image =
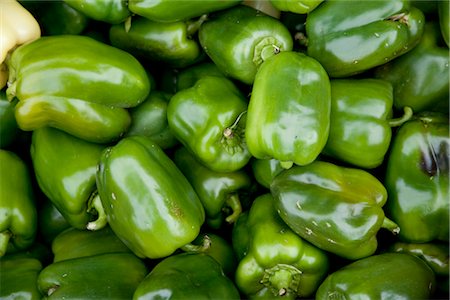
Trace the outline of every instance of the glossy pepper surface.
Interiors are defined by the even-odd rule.
[[[15,140],[19,132],[18,126],[14,116],[14,112],[15,102],[10,102],[7,100],[6,93],[4,91],[0,91],[0,148],[4,148],[10,146]]]
[[[196,193],[186,178],[172,161],[157,144],[147,137],[139,136],[133,136],[122,139],[118,144],[104,150],[97,173],[97,187],[109,224],[117,236],[139,257],[158,258],[168,256],[181,247],[192,242],[196,238],[205,219],[204,209]]]
[[[199,32],[199,40],[203,49],[206,53],[222,72],[226,75],[239,80],[249,85],[253,83],[256,72],[263,61],[272,56],[282,51],[288,51],[292,50],[293,42],[291,35],[285,26],[278,20],[250,7],[242,5],[238,5],[227,10],[219,12],[216,16],[211,16],[208,21],[201,25]]]
[[[150,90],[150,84],[148,76],[141,64],[129,53],[97,41],[89,37],[70,35],[60,35],[41,38],[16,49],[8,62],[9,72],[7,95],[11,101],[16,96],[19,100],[15,110],[15,117],[20,128],[28,131],[47,126],[55,127],[78,137],[94,142],[103,143],[118,139],[128,128],[130,124],[130,117],[126,108],[135,106],[144,101]]]
[[[435,277],[433,271],[420,259],[412,255],[401,253],[385,253],[367,257],[352,263],[329,275],[320,286],[316,295],[316,299],[351,299],[355,298],[376,299],[429,299],[435,287]]]
[[[369,1],[353,1],[339,0],[337,1],[328,1],[323,3],[309,14],[306,21],[307,53],[321,63],[327,71],[330,77],[344,77],[353,75],[383,64],[407,52],[417,45],[422,34],[425,21],[423,13],[411,5],[409,0]]]
[[[449,153],[450,145],[448,116],[438,114],[428,113],[419,116],[401,126],[396,135],[387,162],[385,183],[389,196],[386,207],[386,212],[401,228],[400,237],[403,241],[421,243],[437,240],[449,241]]]
[[[236,283],[239,289],[247,296],[251,298],[268,298],[295,299],[299,297],[312,297],[328,270],[328,258],[326,253],[305,241],[288,227],[278,215],[275,209],[273,197],[269,194],[265,194],[258,197],[253,201],[246,220],[238,225],[244,227],[235,230],[244,230],[248,237],[245,256],[239,262],[235,275]],[[239,238],[238,233],[233,233],[233,241]]]
[[[50,245],[56,236],[63,231],[71,227],[71,226],[68,222],[60,212],[50,200],[47,198],[42,200],[38,212],[38,226],[41,238],[45,242]]]
[[[342,167],[325,161],[316,161],[306,166],[295,166],[279,174],[272,182],[270,190],[275,200],[275,206],[280,216],[292,230],[311,243],[320,248],[348,259],[354,260],[369,256],[376,252],[378,244],[376,235],[381,227],[389,229],[394,233],[400,231],[399,227],[385,216],[382,206],[386,203],[387,197],[386,189],[378,179],[366,171],[361,169]]]
[[[34,243],[37,230],[37,213],[34,194],[30,172],[25,161],[12,151],[0,149],[0,206],[2,213],[0,220],[0,258],[7,253],[14,252],[28,248]]]
[[[45,127],[34,130],[32,136],[31,151],[31,156],[35,175],[38,184],[41,190],[55,206],[71,226],[80,229],[86,229],[91,221],[98,220],[97,227],[100,228],[106,224],[106,220],[101,210],[101,205],[98,198],[95,202],[96,188],[96,170],[102,152],[105,147],[104,145],[86,141],[71,135],[63,131],[49,127]]]
[[[261,159],[274,158],[288,165],[296,164],[301,165],[309,164],[317,158],[325,145],[328,137],[330,122],[331,97],[330,82],[327,74],[321,65],[316,60],[298,52],[286,51],[278,54],[266,60],[261,66],[256,75],[248,108],[245,136],[249,151],[255,157]]]
[[[270,185],[274,177],[280,173],[284,170],[282,163],[278,160],[274,159],[251,159],[251,165],[252,173],[258,183],[262,186],[266,188],[270,188]]]
[[[251,157],[244,139],[244,134],[247,106],[247,100],[233,82],[223,77],[211,76],[205,76],[198,80],[193,87],[179,91],[171,98],[167,110],[167,115],[170,128],[183,145],[203,164],[212,170],[220,172],[229,172],[238,170],[247,164]]]
[[[285,11],[292,12],[298,14],[306,14],[310,12],[316,8],[317,6],[323,2],[323,0],[270,0],[270,1],[274,7],[281,11]]]
[[[103,0],[64,0],[65,4],[66,3],[75,9],[81,12],[88,17],[95,20],[109,23],[114,24],[120,23],[126,20],[131,14],[129,10],[127,5],[127,1],[123,0],[111,0],[107,1]]]
[[[140,284],[137,288],[133,296],[133,300],[155,298],[164,299],[210,299],[214,298],[221,299],[239,299],[239,293],[232,280],[225,275],[219,263],[209,255],[197,253],[198,254],[183,253],[170,256],[164,259],[156,265]]]

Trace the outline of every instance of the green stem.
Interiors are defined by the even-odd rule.
[[[396,127],[400,126],[404,123],[411,119],[413,115],[413,111],[411,107],[407,106],[403,107],[404,113],[401,117],[389,120],[389,126],[392,127]]]
[[[394,234],[399,234],[400,230],[400,227],[393,221],[386,217],[385,216],[381,227],[382,228],[384,228],[390,231]]]
[[[131,14],[124,22],[124,29],[127,34],[131,28],[132,18]]]
[[[264,274],[261,283],[269,289],[275,297],[284,296],[290,298],[289,295],[291,296],[296,295],[300,285],[300,281],[302,273],[299,269],[291,265],[285,264],[278,264],[273,267],[264,270]]]
[[[284,169],[290,169],[293,165],[293,161],[280,161],[280,166]]]
[[[226,199],[225,204],[226,206],[231,208],[232,212],[232,213],[225,218],[225,221],[229,223],[234,223],[242,212],[242,208],[238,193],[234,193],[236,194],[232,194]]]
[[[0,232],[0,257],[4,256],[6,253],[9,242],[11,236],[11,232],[9,230],[5,230],[5,231]]]
[[[190,37],[194,35],[199,29],[202,24],[208,19],[208,15],[206,14],[205,14],[201,16],[196,20],[191,20],[186,22],[187,26],[187,35]]]
[[[98,230],[104,228],[107,224],[107,217],[102,204],[101,201],[99,194],[96,192],[90,200],[89,203],[88,208],[88,212],[92,212],[94,210],[97,215],[97,219],[88,223],[86,227],[89,230]]]
[[[185,245],[179,248],[183,251],[193,253],[202,253],[207,251],[211,246],[211,240],[209,236],[205,234],[202,241],[202,244],[198,245],[197,245],[190,243]]]

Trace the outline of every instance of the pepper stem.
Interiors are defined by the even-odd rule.
[[[233,194],[232,194],[226,199],[225,204],[226,206],[231,208],[232,212],[232,213],[225,218],[225,221],[231,224],[235,222],[241,213],[242,212],[242,208],[241,203],[239,199],[239,197],[237,193]]]
[[[181,250],[186,252],[201,253],[206,252],[211,246],[211,240],[209,236],[205,234],[203,237],[202,244],[198,245],[197,245],[190,243],[180,247]]]
[[[290,294],[296,295],[299,288],[302,271],[291,265],[285,264],[278,264],[273,267],[268,269],[265,269],[263,277],[260,282],[270,290],[274,296],[284,296]]]
[[[187,26],[187,35],[190,37],[194,35],[199,29],[202,24],[208,19],[208,15],[207,14],[203,14],[196,20],[191,20],[186,22]]]
[[[404,113],[401,117],[397,118],[391,119],[388,123],[390,127],[396,127],[400,126],[404,123],[411,119],[413,115],[413,111],[411,107],[407,106],[403,107]]]
[[[89,230],[97,230],[101,229],[105,227],[107,223],[107,219],[99,194],[96,192],[91,198],[89,201],[88,210],[88,212],[93,212],[91,211],[95,210],[98,216],[96,220],[88,222],[87,226],[85,227]]]
[[[7,230],[0,232],[0,257],[4,256],[6,253],[9,242],[11,236],[11,232]]]
[[[237,117],[233,124],[223,130],[222,134],[221,141],[225,148],[228,152],[233,154],[239,152],[243,150],[242,146],[243,140],[244,126],[239,126],[239,123],[244,115],[248,111],[242,111]]]
[[[124,22],[124,29],[127,34],[131,28],[132,22],[132,16],[129,16]]]
[[[386,217],[385,217],[382,224],[381,228],[384,228],[390,231],[395,235],[399,234],[400,230],[400,227],[393,221]]]

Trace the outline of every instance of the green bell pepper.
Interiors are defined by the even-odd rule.
[[[132,121],[130,126],[125,136],[142,135],[149,137],[162,148],[165,149],[172,148],[180,142],[175,137],[168,124],[167,115],[167,106],[172,94],[168,94],[168,93],[152,90],[146,100],[137,106],[129,109]]]
[[[206,22],[201,25],[199,32],[199,40],[201,45],[206,53],[217,66],[225,75],[241,81],[246,84],[250,85],[254,82],[255,75],[260,65],[268,58],[277,54],[282,51],[290,51],[293,47],[293,41],[290,33],[286,27],[278,20],[248,6],[240,5],[218,13],[216,16],[211,16]]]
[[[8,150],[0,149],[0,205],[2,217],[0,219],[0,258],[7,253],[16,252],[28,248],[34,243],[37,231],[37,211],[35,201],[35,194],[33,189],[31,176],[27,165],[23,159],[13,152]]]
[[[241,169],[233,172],[217,172],[209,169],[203,165],[185,148],[181,146],[174,154],[173,160],[189,181],[197,194],[205,210],[206,220],[206,224],[215,229],[221,228],[225,220],[228,224],[232,224],[238,217],[242,210],[242,206],[240,200],[240,195],[247,193],[252,185],[252,181],[247,172]]]
[[[448,106],[449,94],[449,50],[447,46],[442,47],[438,45],[440,34],[437,23],[429,22],[425,25],[425,31],[419,44],[409,52],[388,63],[376,68],[374,76],[388,81],[393,85],[394,93],[394,108],[401,109],[405,106],[409,106],[417,113],[427,110],[433,109],[441,102]]]
[[[15,102],[8,102],[5,91],[1,89],[0,94],[0,148],[2,149],[7,147],[11,145],[16,139],[19,132],[18,126],[14,115],[14,111],[16,103]]]
[[[90,18],[95,20],[109,23],[113,24],[117,24],[122,22],[126,20],[131,14],[128,8],[127,1],[123,0],[62,0],[66,3],[75,9],[81,12]]]
[[[135,106],[144,101],[150,90],[150,85],[148,76],[141,64],[131,55],[120,49],[104,44],[86,36],[64,35],[44,37],[19,47],[15,50],[8,61],[9,72],[8,87],[6,91],[9,101],[15,97],[19,99],[15,109],[15,116],[19,127],[23,130],[29,131],[46,126],[54,127],[89,141],[103,143],[118,139],[128,128],[130,124],[130,117],[126,108]]]
[[[392,119],[393,111],[393,89],[391,84],[387,81],[369,78],[371,79],[339,79],[331,80],[331,106],[330,131],[327,142],[322,153],[358,167],[370,169],[380,166],[383,162],[390,145],[392,134],[391,127],[398,126],[412,117],[412,110],[407,108],[403,117]]]
[[[411,6],[409,0],[352,1],[344,0],[326,1],[321,5],[308,14],[306,22],[307,48],[308,55],[318,60],[323,66],[331,77],[345,77],[360,73],[398,57],[415,47],[421,38],[425,21],[423,13],[418,9]]]
[[[171,22],[182,21],[197,17],[234,6],[240,3],[243,0],[225,0],[215,1],[193,0],[188,1],[168,0],[128,0],[128,6],[130,11],[135,14],[154,21],[167,22]]]
[[[298,52],[285,51],[266,60],[261,66],[256,75],[248,108],[245,135],[248,148],[251,154],[258,159],[274,158],[281,161],[286,168],[290,167],[294,163],[300,165],[307,165],[316,159],[325,145],[329,134],[331,101],[330,81],[327,74],[323,68],[316,60]]]
[[[274,7],[281,11],[285,11],[292,12],[298,14],[308,14],[323,2],[323,0],[270,0],[270,1]]]
[[[106,219],[100,201],[96,196],[96,170],[102,152],[105,146],[101,144],[93,143],[83,140],[57,129],[49,127],[43,127],[33,131],[31,149],[30,151],[36,179],[41,190],[55,206],[71,226],[80,229],[93,228],[94,223],[98,229],[106,225]]]
[[[225,76],[220,70],[217,65],[211,62],[207,61],[179,70],[174,78],[175,92],[177,92],[194,86],[197,81],[201,78],[207,76],[214,76],[223,77]]]
[[[38,287],[40,292],[45,299],[131,299],[132,295],[139,284],[147,274],[147,268],[143,261],[130,253],[109,253],[97,255],[70,259],[53,263],[46,266],[40,273],[37,279]]]
[[[329,275],[323,282],[318,289],[315,299],[431,299],[435,286],[435,277],[432,270],[420,259],[412,255],[401,253],[385,253],[364,258],[349,264]]]
[[[138,286],[133,296],[133,300],[144,299],[181,299],[186,300],[190,299],[194,300],[211,299],[239,299],[239,293],[233,282],[230,278],[226,277],[218,262],[209,255],[199,253],[195,254],[187,253],[182,253],[167,257],[158,263]]]
[[[270,185],[274,177],[280,173],[286,168],[283,168],[282,164],[279,160],[273,159],[252,159],[250,164],[251,164],[252,173],[256,181],[262,186],[268,189],[270,188]]]
[[[132,136],[123,139],[117,144],[108,148],[103,152],[97,173],[97,187],[109,224],[117,236],[139,257],[158,258],[170,255],[179,248],[190,243],[196,238],[205,219],[205,214],[202,204],[191,185],[174,163],[155,142],[145,136]]]
[[[80,230],[72,227],[65,230],[56,236],[52,243],[52,250],[54,257],[53,262],[56,262],[71,259],[91,256],[108,253],[127,253],[131,251],[114,233],[109,226],[107,226],[97,231]]]
[[[187,149],[192,152],[199,161],[211,170],[219,172],[232,172],[240,169],[248,163],[251,157],[244,140],[244,132],[247,107],[247,100],[233,82],[223,77],[211,76],[205,76],[198,80],[193,87],[178,91],[170,100],[167,110],[167,115],[169,126],[174,134]]]
[[[48,244],[51,244],[55,237],[60,233],[72,226],[68,222],[60,212],[50,200],[47,198],[41,202],[38,212],[38,229],[42,240]]]
[[[328,271],[328,258],[325,252],[317,248],[305,241],[288,227],[279,216],[275,209],[273,197],[269,194],[265,194],[256,198],[253,202],[245,222],[239,224],[246,233],[248,245],[246,253],[239,263],[235,275],[235,280],[240,291],[250,298],[291,299],[309,297],[313,295]],[[234,232],[232,240],[239,237]]]
[[[368,172],[361,169],[343,167],[327,162],[318,160],[306,166],[295,166],[280,173],[272,182],[270,190],[275,200],[275,205],[281,217],[291,229],[303,238],[318,247],[347,259],[354,260],[369,256],[376,252],[378,244],[376,235],[380,228],[387,228],[395,234],[400,230],[398,226],[386,217],[382,208],[387,199],[387,193],[385,188],[379,180]]]
[[[14,256],[10,257],[8,255],[0,258],[0,268],[1,272],[0,281],[0,299],[25,299],[36,300],[41,299],[41,295],[38,289],[37,282],[38,275],[43,267],[41,262],[37,258],[18,257]]]
[[[450,1],[446,0],[440,0],[442,1],[437,1],[438,17],[439,18],[440,30],[443,38],[447,46],[449,46],[450,36],[450,22],[449,13],[450,15],[449,9]]]
[[[202,52],[199,44],[193,37],[203,20],[201,19],[195,21],[161,22],[154,21],[141,17],[133,17],[130,29],[122,24],[118,24],[111,27],[109,33],[109,37],[112,45],[131,53],[142,61],[157,62],[162,62],[167,65],[176,68],[180,68],[185,67],[194,63],[200,59]]]
[[[387,161],[385,183],[389,196],[386,206],[386,212],[401,228],[399,238],[406,242],[423,243],[438,240],[449,241],[449,153],[450,149],[449,122],[448,116],[435,113],[427,113],[416,117],[401,126],[392,142],[392,146]]]

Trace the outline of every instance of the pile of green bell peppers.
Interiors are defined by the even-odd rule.
[[[18,2],[39,24],[43,36],[9,50],[2,68],[8,83],[0,91],[0,299],[360,299],[449,299],[450,138],[449,127],[449,1],[388,0],[366,1],[332,0],[63,0],[49,1],[7,0]],[[15,43],[14,36],[4,36],[6,43]]]

